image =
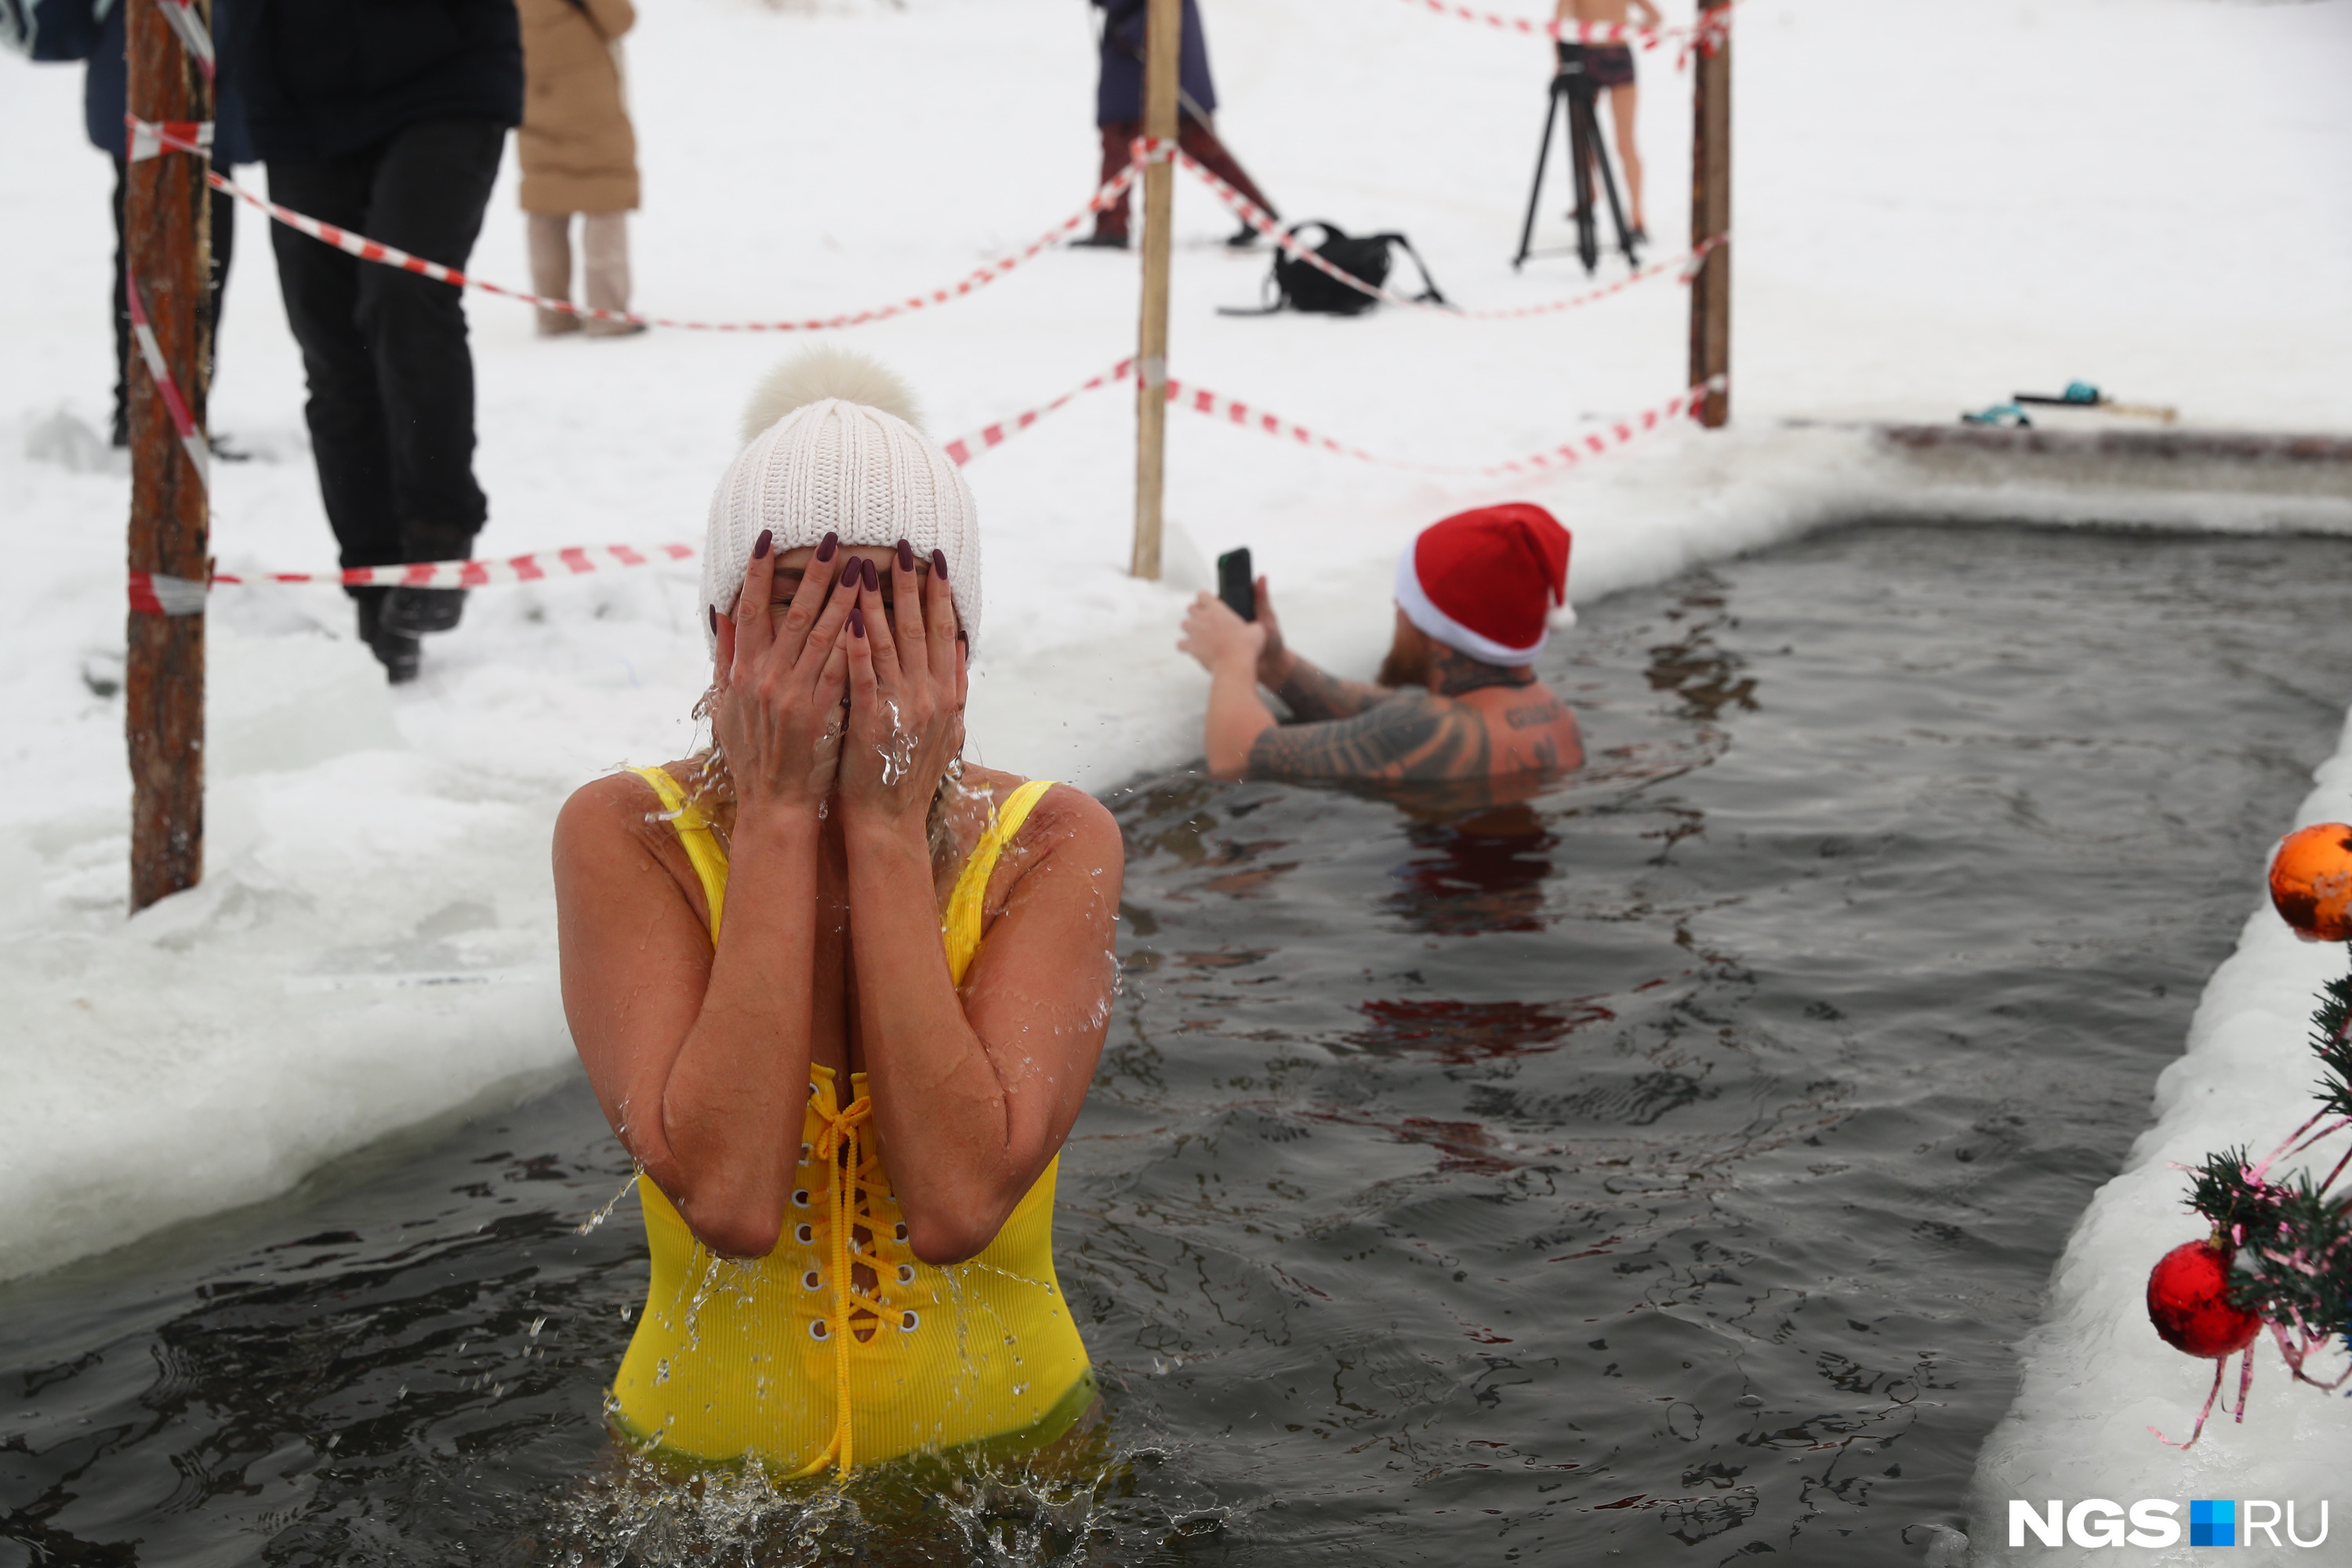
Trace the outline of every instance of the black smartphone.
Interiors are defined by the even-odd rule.
[[[1255,621],[1255,592],[1251,552],[1245,547],[1222,554],[1217,561],[1219,599],[1245,621]]]

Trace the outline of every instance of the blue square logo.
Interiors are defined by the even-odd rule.
[[[2233,1500],[2192,1500],[2189,1504],[2189,1545],[2194,1546],[2235,1546],[2236,1542],[2236,1506]]]

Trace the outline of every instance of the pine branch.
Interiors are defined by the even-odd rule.
[[[2273,1186],[2252,1179],[2248,1152],[2242,1148],[2211,1156],[2192,1175],[2188,1205],[2210,1222],[2226,1246],[2239,1247],[2254,1237],[2268,1239],[2274,1236],[2280,1213]]]
[[[2305,1174],[2286,1184],[2254,1178],[2244,1150],[2212,1156],[2192,1175],[2189,1205],[2207,1218],[2232,1254],[2231,1304],[2301,1333],[2352,1331],[2352,1202],[2332,1198]]]
[[[2352,1213],[2344,1203],[2331,1201],[2304,1176],[2291,1187],[2277,1190],[2276,1224],[2271,1235],[2258,1241],[2252,1237],[2238,1255],[2231,1291],[2233,1303],[2305,1334],[2340,1332],[2352,1329]]]
[[[2311,1047],[2326,1070],[2318,1095],[2326,1112],[2335,1117],[2352,1116],[2352,974],[2327,982],[2323,990],[2320,1005],[2313,1016]]]

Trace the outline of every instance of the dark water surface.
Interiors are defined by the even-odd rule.
[[[1918,1562],[1923,1521],[1958,1522],[1974,1452],[2012,1393],[2011,1353],[2074,1215],[2145,1124],[2154,1075],[2178,1053],[2198,990],[2258,896],[2253,869],[2339,732],[2352,649],[2341,542],[1891,527],[1829,534],[1595,605],[1544,671],[1586,715],[1591,767],[1538,800],[1468,813],[1290,787],[1157,781],[1114,802],[1129,838],[1126,984],[1101,1074],[1062,1169],[1061,1270],[1108,1390],[1108,1434],[1059,1476],[877,1477],[813,1500],[738,1479],[664,1486],[615,1455],[599,1415],[646,1271],[635,1203],[580,1236],[627,1169],[579,1084],[492,1120],[410,1135],[321,1172],[297,1193],[0,1292],[0,1564],[723,1562],[1339,1563]]]

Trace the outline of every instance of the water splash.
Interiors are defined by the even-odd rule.
[[[708,1253],[709,1261],[685,1303],[680,1330],[688,1352],[699,1349],[699,1315],[704,1306],[721,1292],[734,1296],[740,1304],[749,1305],[756,1299],[751,1286],[758,1277],[757,1260],[730,1258],[716,1253]]]
[[[631,1173],[613,1196],[593,1214],[575,1227],[574,1235],[586,1236],[598,1229],[635,1189],[643,1172],[642,1164],[633,1164]]]
[[[1077,1568],[1081,1564],[1181,1559],[1226,1532],[1242,1510],[1190,1501],[1182,1476],[1168,1472],[1169,1451],[1155,1446],[1113,1447],[1098,1433],[1081,1435],[1026,1458],[989,1462],[963,1456],[920,1458],[861,1469],[848,1481],[778,1482],[755,1464],[692,1470],[616,1449],[560,1512],[550,1560],[576,1568],[641,1568],[680,1563],[740,1568],[808,1568],[853,1563],[885,1568],[955,1564],[959,1568]]]
[[[896,703],[886,700],[885,706],[890,720],[887,744],[877,748],[883,761],[882,781],[886,786],[894,785],[911,772],[919,738],[903,727],[900,710]]]

